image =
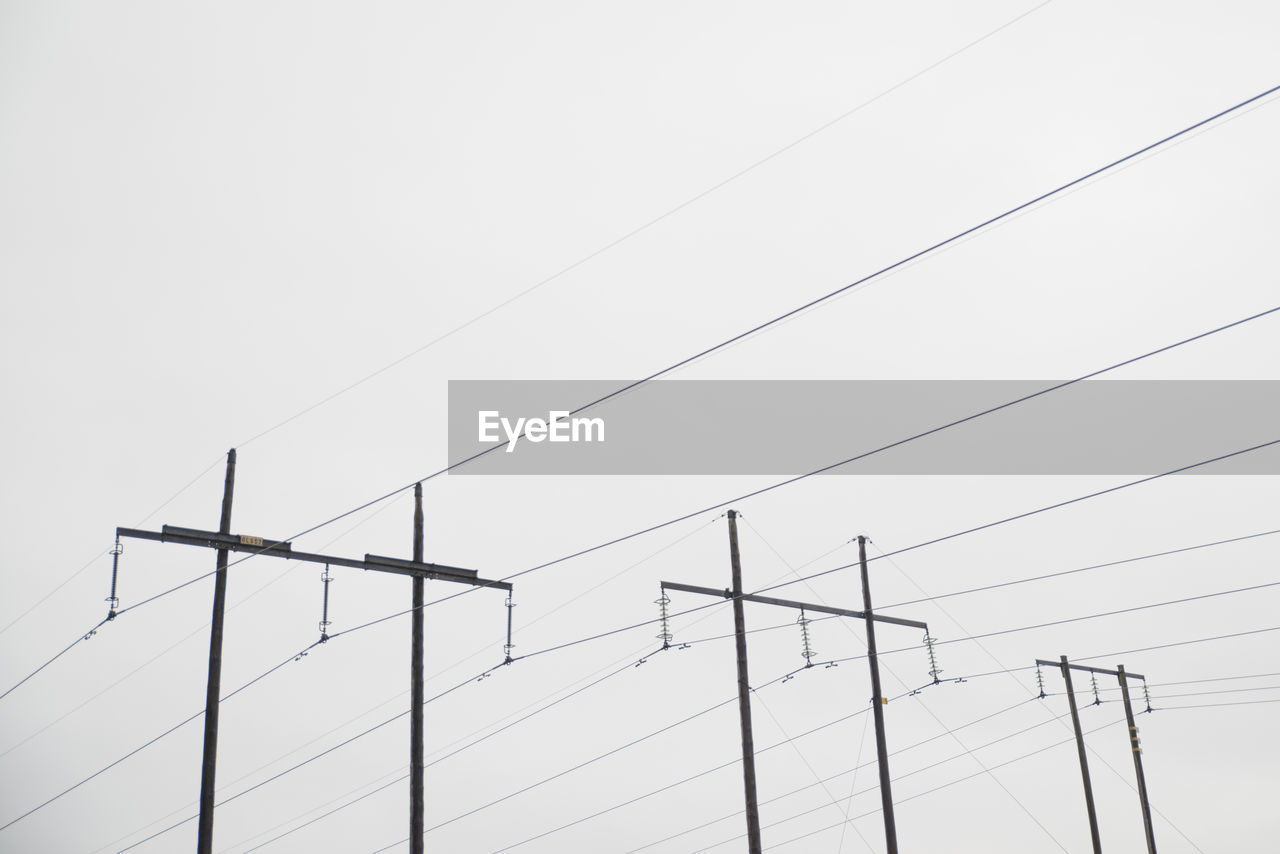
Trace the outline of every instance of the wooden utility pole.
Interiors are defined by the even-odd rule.
[[[1117,674],[1125,711],[1131,749],[1134,761],[1137,785],[1148,851],[1148,854],[1156,854],[1156,849],[1149,803],[1141,757],[1141,748],[1128,689],[1127,675],[1123,665],[1117,665]]]
[[[424,747],[424,579],[416,575],[412,579],[411,704],[410,743],[410,854],[423,854],[425,838],[424,774],[425,770]],[[422,505],[422,484],[416,483],[414,489],[415,508],[414,517],[413,561],[421,563],[423,559],[424,545],[424,523]]]
[[[116,536],[165,542],[216,549],[217,554],[206,707],[197,854],[212,854],[215,780],[223,627],[226,593],[228,557],[231,552],[295,560],[410,576],[413,580],[413,671],[411,675],[411,852],[422,852],[424,831],[423,788],[423,637],[424,579],[437,579],[512,592],[511,583],[481,578],[475,570],[423,562],[423,526],[420,483],[415,487],[414,560],[409,560],[366,554],[362,560],[294,550],[288,541],[230,533],[231,512],[236,452],[229,451],[220,525],[217,531],[163,525],[160,532],[117,527]],[[327,598],[321,625],[322,640],[327,640]],[[507,649],[511,646],[509,619]]]
[[[864,602],[867,606],[865,612],[744,593],[741,580],[741,568],[737,536],[736,511],[729,510],[727,514],[729,521],[732,589],[715,589],[664,581],[660,585],[664,595],[669,590],[721,597],[732,600],[734,614],[746,808],[749,854],[762,852],[756,790],[756,780],[750,710],[750,690],[747,672],[746,628],[742,602],[752,602],[866,620],[868,625],[868,636],[874,697],[873,702],[877,725],[877,739],[881,772],[881,787],[886,816],[886,831],[890,854],[897,854],[896,833],[893,829],[892,809],[883,721],[883,700],[880,696],[879,675],[874,652],[874,636],[869,629],[874,621],[929,630],[925,622],[872,614],[869,604],[870,600],[865,584],[865,548],[863,552]],[[668,638],[669,632],[664,624],[663,636]]]
[[[197,853],[212,854],[215,783],[220,699],[220,687],[227,576],[228,550],[217,549],[215,583],[211,623],[203,746]],[[235,448],[228,451],[219,529],[220,534],[228,536],[230,529],[236,458]]]
[[[898,849],[889,770],[883,706],[888,701],[882,696],[874,630],[875,619],[872,609],[866,553],[866,536],[859,535],[858,540],[861,578],[866,627],[866,641],[872,691],[872,706],[877,745],[878,770],[887,850],[888,854],[897,854]]]
[[[750,705],[750,689],[748,673],[745,619],[742,597],[743,592],[735,510],[729,510],[727,514],[729,526],[732,592],[732,606],[734,618],[737,671],[748,842],[749,854],[762,854],[761,834],[758,808],[753,735]]]
[[[1060,660],[1061,671],[1064,677],[1081,769],[1086,805],[1090,826],[1092,844],[1095,854],[1101,854],[1100,837],[1087,760],[1087,756],[1071,679],[1071,668],[1065,655]]]

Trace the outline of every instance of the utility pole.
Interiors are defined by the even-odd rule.
[[[865,611],[857,611],[822,605],[744,593],[741,581],[741,569],[737,538],[736,511],[728,510],[732,585],[731,589],[716,589],[664,581],[660,585],[665,600],[666,591],[673,590],[732,599],[733,604],[739,687],[739,703],[742,733],[744,780],[749,854],[762,853],[756,791],[753,738],[751,728],[745,621],[742,603],[746,601],[796,609],[803,613],[809,611],[866,620],[868,627],[868,645],[874,695],[873,706],[875,716],[882,797],[889,854],[897,854],[896,832],[893,819],[882,706],[886,701],[880,695],[879,675],[874,652],[874,636],[871,630],[873,620],[928,630],[927,624],[923,622],[874,614],[870,610],[870,597],[866,587],[865,546],[862,550]],[[669,637],[663,605],[663,638]],[[806,655],[806,668],[813,665]]]
[[[201,783],[197,854],[212,854],[214,801],[220,698],[220,687],[227,576],[228,550],[218,548],[216,555],[215,588],[212,608],[202,760]],[[219,529],[219,534],[228,535],[230,530],[236,456],[235,448],[228,451]]]
[[[873,716],[876,734],[879,777],[887,850],[888,854],[897,854],[898,849],[889,770],[883,708],[886,700],[882,697],[874,631],[874,616],[872,610],[866,552],[866,536],[858,535],[860,567],[866,627],[866,641],[871,682]]]
[[[425,825],[424,780],[424,644],[424,578],[415,575],[412,580],[411,703],[410,746],[410,854],[423,854]],[[414,518],[413,560],[419,563],[423,562],[424,542],[424,524],[422,504],[422,486],[420,482],[414,486],[415,511]]]
[[[1064,677],[1082,774],[1086,805],[1090,826],[1091,837],[1094,854],[1101,854],[1100,837],[1087,760],[1087,756],[1071,679],[1071,668],[1065,655],[1060,660],[1061,671]]]
[[[1069,663],[1066,656],[1061,656],[1059,663],[1036,659],[1036,666],[1060,667],[1065,681],[1081,767],[1094,854],[1101,854],[1100,837],[1087,762],[1086,753],[1071,677],[1071,669],[1095,674],[1112,675],[1118,678],[1125,710],[1131,747],[1134,759],[1138,790],[1148,854],[1156,854],[1156,850],[1137,733],[1128,690],[1127,678],[1135,678],[1145,682],[1145,677],[1135,673],[1126,673],[1122,665],[1113,670]]]
[[[743,591],[736,519],[737,512],[731,509],[727,512],[729,529],[732,594],[732,605],[735,628],[736,659],[743,763],[745,796],[749,854],[763,854],[758,807],[754,754],[754,747],[750,705],[750,687],[748,673],[745,619],[742,597]]]
[[[231,511],[236,453],[233,448],[229,453],[219,530],[213,531],[164,525],[159,532],[117,527],[117,538],[126,537],[215,549],[217,554],[206,708],[197,854],[212,853],[215,777],[222,648],[228,557],[233,552],[411,576],[413,580],[413,651],[411,738],[411,769],[416,770],[416,782],[411,771],[411,852],[423,851],[423,749],[422,744],[423,686],[422,682],[424,579],[436,579],[512,591],[511,583],[478,577],[477,571],[423,561],[423,527],[420,483],[415,489],[415,521],[413,561],[368,554],[362,560],[294,550],[291,542],[230,533]],[[322,621],[322,639],[326,639],[327,597],[325,615]],[[511,627],[508,619],[507,650],[511,644]]]
[[[1141,757],[1141,748],[1128,689],[1127,674],[1123,665],[1117,665],[1117,674],[1124,706],[1130,741],[1130,745],[1135,767],[1136,778],[1146,840],[1149,854],[1156,854],[1156,849],[1149,803]]]

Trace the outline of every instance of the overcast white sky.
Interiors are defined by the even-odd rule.
[[[652,3],[10,2],[0,3],[0,260],[5,462],[0,549],[0,686],[11,686],[104,617],[116,525],[217,527],[224,453],[239,448],[233,531],[286,538],[437,470],[446,462],[446,382],[459,379],[630,379],[646,375],[1277,85],[1278,9],[1268,2]],[[1177,143],[675,374],[680,379],[1061,379],[1085,373],[1280,304],[1273,249],[1280,220],[1280,108],[1269,97]],[[890,610],[931,624],[946,678],[1017,668],[1064,654],[1147,674],[1161,711],[1139,720],[1161,852],[1266,851],[1276,837],[1274,715],[1280,671],[1276,632],[1120,655],[1112,653],[1277,626],[1278,587],[969,641],[974,635],[1273,582],[1279,535]],[[618,674],[427,769],[427,825],[440,824],[735,697],[731,640],[653,655],[653,625],[515,662],[426,707],[428,762],[614,669]],[[941,684],[886,706],[901,851],[1087,852],[1090,840],[1063,696],[1036,701],[1033,671]],[[123,615],[0,701],[0,824],[8,822],[203,708],[211,579]],[[745,850],[737,764],[534,840],[520,843],[737,758],[737,711],[732,701],[668,731],[427,834],[434,852],[625,852],[722,819],[644,850],[655,854]],[[872,564],[876,603],[890,603],[1278,529],[1276,477],[1179,477],[1156,481]],[[741,502],[744,575],[751,590],[855,560],[859,532],[884,553],[1122,483],[1130,477],[888,477],[820,477]],[[426,483],[427,559],[506,576],[770,484],[769,477],[448,477]],[[402,616],[320,646],[223,704],[218,779],[225,799],[408,708],[409,621]],[[519,655],[653,618],[659,580],[727,586],[727,532],[718,510],[520,578],[515,587]],[[876,755],[866,713],[763,753],[758,764],[766,849],[803,852],[884,851],[874,766],[815,785]],[[115,852],[196,812],[202,731],[199,719],[0,833],[2,851]],[[219,809],[215,850],[241,853],[399,777],[408,763],[404,717]],[[794,613],[750,605],[750,651],[760,749],[867,708],[870,689],[861,659],[774,681],[802,663]],[[223,686],[228,693],[315,641],[320,611],[319,567],[254,558],[231,569]],[[427,609],[427,695],[438,694],[502,660],[504,597],[483,589]],[[1104,845],[1117,852],[1142,849],[1141,828],[1121,710],[1113,692],[1083,712]],[[1125,378],[1280,379],[1276,314],[1116,373]],[[408,783],[398,782],[261,850],[372,852],[407,835]],[[294,541],[307,551],[410,556],[412,497],[406,493]],[[213,569],[207,550],[129,541],[120,566],[123,608]],[[408,607],[408,580],[336,569],[331,614],[337,632]],[[894,697],[929,680],[917,631],[884,627],[885,694]],[[842,570],[784,595],[858,608],[857,576]],[[724,603],[674,622],[677,641],[731,633],[731,611]],[[859,655],[860,626],[812,625],[821,660]],[[134,850],[190,850],[193,821]],[[312,411],[309,407],[394,362],[394,366]],[[429,600],[461,589],[433,581]]]

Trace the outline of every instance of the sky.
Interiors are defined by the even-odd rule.
[[[207,549],[126,539],[119,565],[120,616],[105,624],[116,527],[217,527],[226,451],[238,450],[231,530],[337,556],[412,555],[412,484],[447,467],[451,380],[633,381],[663,370],[1273,88],[1280,10],[1265,2],[657,3],[9,2],[0,3],[0,328],[6,461],[0,496],[0,851],[186,851],[194,839],[202,727],[214,556]],[[1271,790],[1280,737],[1270,724],[1279,695],[1276,476],[1184,474],[1127,486],[1133,474],[815,476],[741,500],[780,476],[467,474],[465,467],[424,481],[426,559],[513,580],[514,662],[503,666],[507,610],[503,593],[436,580],[426,583],[426,849],[466,852],[746,851],[730,605],[672,592],[672,650],[657,640],[659,582],[729,586],[728,508],[738,510],[745,589],[859,609],[856,537],[866,535],[876,610],[929,623],[942,680],[933,685],[919,631],[885,624],[877,631],[900,850],[1088,852],[1089,829],[1061,674],[1032,664],[1064,655],[1145,675],[1155,712],[1134,691],[1157,845],[1170,854],[1266,850],[1280,829]],[[1273,94],[669,373],[669,380],[1067,380],[1280,306],[1273,254],[1280,213],[1280,109]],[[334,567],[328,643],[318,644],[323,567],[255,556],[229,568],[214,851],[408,851],[409,580]],[[809,625],[817,666],[806,669],[794,610],[746,604],[763,841],[767,851],[884,852],[862,625],[834,618]],[[1102,840],[1109,850],[1141,850],[1144,835],[1115,681],[1075,674]],[[1121,380],[1280,380],[1280,313],[1263,316],[1107,374]],[[773,441],[804,444],[804,411]]]

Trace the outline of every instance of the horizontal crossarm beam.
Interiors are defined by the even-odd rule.
[[[450,581],[511,591],[513,586],[507,582],[479,578],[477,571],[430,563],[423,563],[367,554],[364,560],[294,550],[290,542],[165,525],[160,532],[117,527],[117,536],[189,545],[279,558]]]
[[[1067,663],[1069,668],[1082,671],[1119,677],[1119,671],[1109,669],[1099,668],[1071,663]],[[1040,666],[1046,666],[1061,669],[1061,661],[1047,661],[1037,659],[1035,663]],[[1145,681],[1145,677],[1140,674],[1131,672],[1126,670],[1125,675],[1127,678]]]
[[[745,601],[774,605],[815,612],[862,619],[866,618],[865,612],[851,610],[751,594],[744,594],[740,597]],[[673,590],[721,597],[727,599],[734,597],[730,589],[716,589],[663,581],[660,586],[664,590]],[[877,621],[923,629],[927,630],[927,623],[872,613],[872,618]]]

